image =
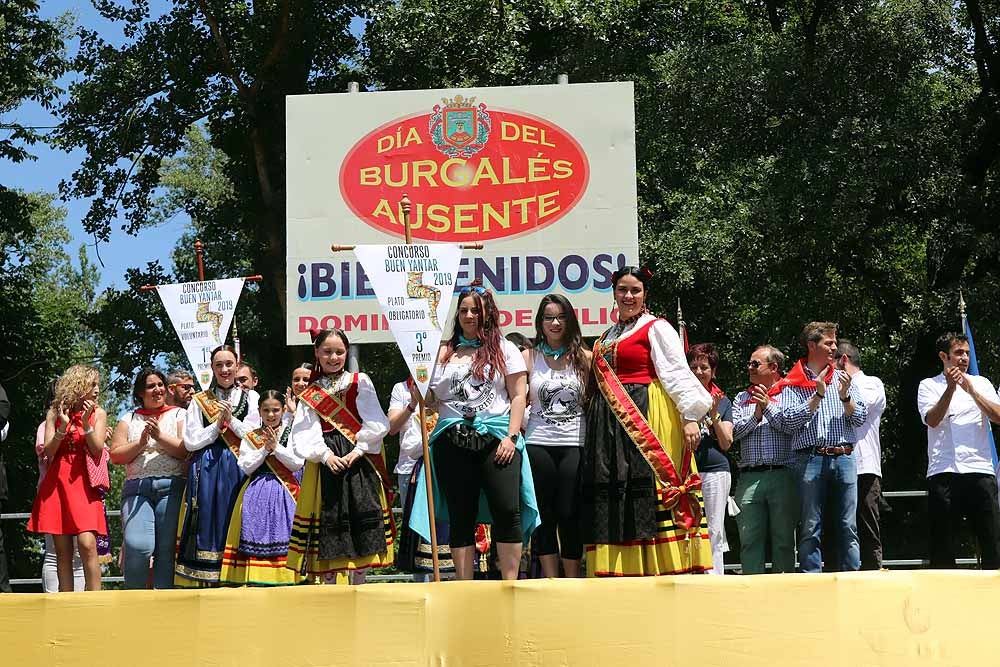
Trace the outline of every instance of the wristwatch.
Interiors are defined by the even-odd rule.
[[[853,399],[852,398],[849,394],[847,398],[841,397],[840,396],[840,400],[844,403],[847,403],[851,401]]]
[[[512,434],[508,433],[507,437],[513,441],[517,442],[516,441],[517,437],[521,434],[518,432],[516,432]]]

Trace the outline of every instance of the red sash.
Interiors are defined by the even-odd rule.
[[[602,353],[603,336],[594,344],[593,365],[598,387],[621,425],[643,457],[661,486],[660,495],[665,508],[671,511],[674,524],[690,533],[697,532],[701,518],[701,506],[694,492],[701,488],[701,477],[696,473],[691,472],[692,453],[685,448],[682,455],[683,461],[680,476],[655,433],[625,389]]]
[[[327,423],[334,427],[354,445],[357,441],[357,434],[363,426],[361,419],[355,414],[356,407],[348,405],[348,401],[329,391],[317,383],[311,383],[298,397],[311,407]],[[386,496],[388,505],[391,507],[395,498],[391,481],[382,451],[377,454],[367,454],[361,458],[372,466],[381,480]],[[355,373],[352,378],[352,386],[357,386],[359,375]]]
[[[206,391],[202,391],[193,395],[193,398],[198,404],[209,423],[215,423],[218,419],[221,412],[218,400],[213,393]],[[221,437],[235,457],[239,458],[240,439],[229,427],[228,422],[220,425],[219,429]]]
[[[297,502],[300,489],[300,484],[291,471],[275,457],[268,455],[265,460],[270,469],[295,501]],[[245,439],[255,448],[260,449],[265,446],[264,429],[260,428],[246,434]],[[290,430],[290,425],[285,428]]]

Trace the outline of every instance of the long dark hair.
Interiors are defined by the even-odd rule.
[[[499,322],[499,311],[491,292],[475,281],[459,291],[459,310],[463,299],[469,297],[473,298],[479,310],[479,327],[477,333],[482,345],[475,349],[471,370],[476,379],[486,380],[485,369],[488,365],[493,373],[499,373],[501,377],[506,375],[506,365],[501,341],[502,337]],[[462,331],[459,312],[456,308],[452,334],[447,343],[447,348],[441,363],[446,365],[457,348]]]
[[[337,328],[326,329],[311,333],[313,341],[314,352],[319,349],[326,340],[332,336],[337,336],[342,342],[345,348],[349,349],[350,345],[348,337],[342,329]],[[323,373],[322,366],[317,357],[313,366],[309,382],[313,382],[322,377]],[[345,371],[347,362],[345,359],[345,367]],[[305,367],[305,363],[300,367]]]
[[[539,303],[534,320],[535,334],[532,347],[537,348],[541,343],[546,342],[543,326],[545,308],[552,303],[560,307],[565,317],[563,343],[566,348],[566,354],[581,383],[585,383],[587,366],[585,352],[585,348],[578,319],[571,303],[566,297],[559,294],[550,293],[543,297]]]
[[[142,397],[145,390],[146,379],[150,376],[156,376],[160,378],[164,385],[166,391],[167,380],[163,372],[153,367],[145,367],[140,370],[135,379],[133,384],[132,393],[133,402],[136,407],[140,408],[144,407]]]

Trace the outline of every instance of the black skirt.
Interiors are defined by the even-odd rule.
[[[335,474],[325,465],[319,465],[322,504],[320,514],[319,543],[319,558],[323,560],[368,556],[386,551],[386,540],[382,509],[379,492],[382,483],[378,474],[371,465],[359,461],[342,473]],[[324,440],[328,448],[337,456],[344,457],[354,449],[354,445],[338,431],[324,432]]]
[[[597,395],[591,400],[586,413],[586,439],[581,463],[582,531],[584,544],[618,544],[629,541],[651,539],[657,537],[657,511],[655,482],[651,468],[621,425],[603,396]],[[648,416],[648,384],[625,384],[624,387],[643,416]]]

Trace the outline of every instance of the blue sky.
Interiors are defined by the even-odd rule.
[[[171,268],[169,256],[175,241],[189,221],[183,213],[157,228],[144,230],[138,238],[122,232],[120,220],[113,225],[110,242],[100,244],[99,253],[104,266],[101,270],[100,289],[113,285],[120,288],[124,286],[124,273],[127,268],[158,259],[167,267]],[[69,179],[84,157],[82,150],[69,153],[40,144],[28,148],[38,160],[15,164],[0,160],[0,181],[7,186],[29,191],[57,193],[60,180]],[[94,9],[89,0],[44,0],[40,3],[42,16],[49,18],[70,13],[78,24],[101,33],[107,41],[117,44],[122,42],[124,36],[115,25],[103,19]],[[89,207],[87,200],[72,200],[61,204],[69,211],[65,223],[74,237],[68,249],[75,262],[77,248],[82,244],[91,244],[87,249],[91,260],[100,268],[92,237],[85,234],[81,222]],[[13,113],[0,118],[3,123],[13,121],[32,126],[50,126],[56,124],[56,119],[37,104],[27,103]],[[161,0],[153,0],[150,10],[162,12],[170,4]],[[66,44],[69,55],[75,54],[78,44],[75,39]],[[70,75],[59,81],[64,90],[75,78]]]
[[[85,243],[91,260],[101,270],[100,291],[109,286],[123,287],[125,270],[158,259],[167,269],[172,269],[170,254],[177,239],[189,223],[189,218],[182,213],[156,228],[144,229],[138,237],[122,232],[120,219],[112,225],[110,241],[95,249],[93,237],[83,232],[82,221],[89,207],[88,200],[73,200],[61,203],[67,210],[66,224],[74,239],[67,249],[75,261],[78,247]],[[84,158],[84,151],[68,153],[39,143],[28,149],[38,160],[15,164],[0,160],[0,184],[29,191],[57,193],[60,181],[71,177]],[[100,16],[89,0],[40,0],[41,16],[50,19],[70,13],[77,25],[96,31],[108,42],[119,46],[125,39],[119,27]],[[45,127],[54,125],[58,122],[49,112],[34,103],[26,103],[12,114],[0,116],[0,122],[17,122],[24,125]],[[154,18],[168,11],[173,3],[168,0],[150,0],[150,13]],[[66,45],[68,56],[74,56],[79,44],[74,37]],[[358,35],[365,29],[362,19],[352,21],[352,31]],[[65,91],[77,76],[70,74],[59,81]],[[119,4],[126,4],[128,0],[120,0]]]

